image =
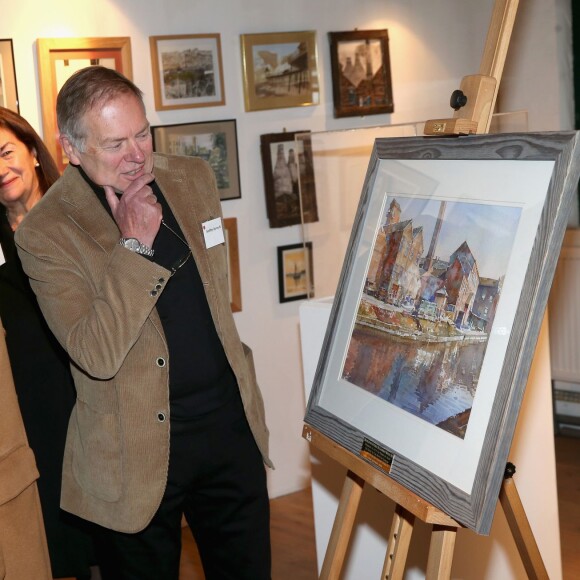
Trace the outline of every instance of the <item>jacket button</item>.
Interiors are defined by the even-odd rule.
[[[166,280],[162,277],[158,279],[159,284],[160,283],[164,283],[165,281]]]
[[[161,357],[159,357],[158,359],[157,357],[156,363],[158,367],[164,367],[166,363],[165,359]]]
[[[162,285],[158,283],[159,284],[156,284],[155,288],[156,290],[160,290],[162,287]]]
[[[157,415],[157,420],[162,423],[163,422],[164,422],[166,418],[165,413],[161,412],[158,412]]]
[[[158,290],[152,290],[151,292],[150,290],[150,295],[154,297],[155,296],[156,296],[158,292],[156,291]]]

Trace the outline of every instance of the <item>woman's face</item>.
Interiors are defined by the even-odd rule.
[[[6,207],[24,204],[29,210],[40,196],[39,183],[35,166],[36,162],[35,155],[9,130],[0,127],[0,203]]]

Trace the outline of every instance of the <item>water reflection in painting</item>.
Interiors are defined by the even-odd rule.
[[[342,374],[344,379],[392,404],[461,438],[465,436],[482,366],[521,212],[519,207],[399,197],[388,197],[386,217],[377,234]]]

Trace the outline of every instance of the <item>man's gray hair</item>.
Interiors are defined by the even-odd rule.
[[[84,116],[95,107],[102,105],[121,95],[131,94],[135,95],[144,107],[142,91],[131,81],[117,71],[101,66],[89,66],[74,73],[65,83],[58,94],[56,106],[58,128],[62,136],[66,136],[72,145],[80,152],[84,152],[87,137],[84,124]]]

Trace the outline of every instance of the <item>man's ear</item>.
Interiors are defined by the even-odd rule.
[[[81,165],[79,156],[78,158],[78,153],[76,149],[72,144],[68,138],[68,137],[64,135],[60,135],[59,138],[62,148],[69,160],[73,165]]]

